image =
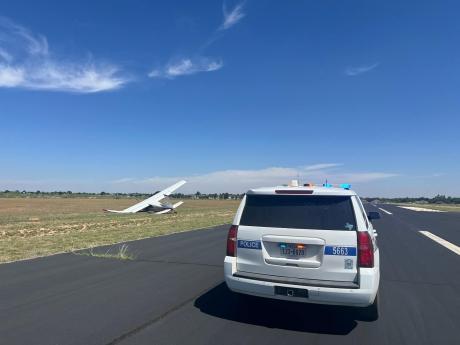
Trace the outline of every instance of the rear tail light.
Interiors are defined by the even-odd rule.
[[[229,230],[228,232],[227,243],[227,248],[226,255],[228,256],[232,256],[232,257],[236,256],[236,252],[237,236],[238,226],[234,225],[232,225]]]
[[[358,248],[358,263],[359,267],[363,267],[370,268],[374,267],[374,252],[373,243],[371,238],[368,232],[364,231],[357,232]]]

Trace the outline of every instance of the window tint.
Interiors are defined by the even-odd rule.
[[[356,230],[356,223],[350,196],[315,196],[311,195],[307,196],[289,195],[249,195],[246,196],[246,202],[240,222],[241,225],[253,226],[295,228],[329,230]]]

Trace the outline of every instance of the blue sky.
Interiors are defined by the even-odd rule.
[[[460,137],[459,133],[460,89],[459,4],[454,1],[243,1],[166,1],[162,2],[140,1],[75,2],[47,1],[35,2],[17,0],[3,2],[0,13],[0,189],[149,192],[182,178],[189,180],[183,192],[242,192],[248,188],[287,182],[291,178],[313,181],[350,182],[359,193],[368,196],[460,195]]]

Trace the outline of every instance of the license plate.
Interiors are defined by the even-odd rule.
[[[307,298],[309,297],[308,290],[304,289],[286,287],[282,286],[275,286],[275,295],[280,295],[290,297],[298,297]]]
[[[283,243],[279,244],[280,249],[280,253],[281,255],[297,257],[301,256],[305,256],[306,250],[306,246],[302,244],[288,244]]]

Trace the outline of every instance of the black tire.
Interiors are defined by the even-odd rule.
[[[369,306],[362,309],[361,312],[362,320],[365,321],[376,321],[379,317],[379,295],[377,294],[374,301],[372,305]]]

